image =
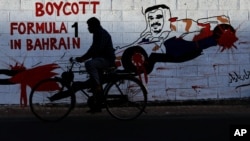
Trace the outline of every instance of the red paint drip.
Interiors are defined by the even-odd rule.
[[[25,84],[21,84],[21,88],[20,101],[20,105],[26,107],[27,105],[27,98],[26,85]]]
[[[134,53],[133,57],[132,55],[132,60],[137,68],[138,75],[139,74],[141,73],[139,72],[143,72],[146,84],[148,82],[148,78],[146,68],[145,70],[144,62],[145,64],[143,57],[140,53]],[[141,75],[139,75],[140,81],[141,79],[142,81]]]
[[[198,92],[197,88],[198,89],[206,88],[204,86],[200,86],[194,85],[196,86],[192,86],[192,89],[194,89],[194,91]]]
[[[169,68],[163,67],[157,67],[156,70],[167,70]]]
[[[239,42],[239,44],[248,44],[250,43],[246,41],[243,41]]]
[[[204,86],[199,86],[195,85],[197,86],[192,86],[193,89],[204,88]]]

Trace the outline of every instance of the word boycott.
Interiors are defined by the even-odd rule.
[[[46,15],[46,14],[51,16],[52,15],[53,15],[55,11],[57,16],[61,16],[61,12],[65,15],[67,16],[72,14],[74,15],[81,14],[79,13],[85,14],[86,12],[86,7],[88,6],[92,6],[93,11],[92,11],[95,15],[96,11],[96,7],[101,3],[98,1],[88,1],[70,2],[66,2],[62,1],[58,3],[54,2],[48,2],[44,4],[40,2],[36,2],[35,5],[35,14],[38,18],[39,17]]]

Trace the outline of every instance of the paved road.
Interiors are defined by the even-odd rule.
[[[56,123],[45,123],[38,120],[31,114],[28,108],[13,108],[9,107],[0,109],[0,141],[25,141],[29,140],[36,141],[90,141],[98,140],[111,141],[138,141],[142,140],[157,141],[202,141],[206,140],[219,141],[229,141],[230,127],[234,125],[250,125],[250,107],[245,105],[221,106],[207,106],[199,105],[197,106],[155,106],[147,108],[147,113],[135,120],[126,122],[116,120],[111,117],[104,111],[101,113],[92,115],[83,113],[86,109],[78,109],[63,121]]]

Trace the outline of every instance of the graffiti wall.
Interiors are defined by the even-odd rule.
[[[44,79],[59,76],[66,68],[65,62],[71,57],[82,56],[92,44],[92,34],[89,33],[86,21],[92,17],[97,17],[101,22],[102,27],[111,34],[116,56],[116,64],[118,69],[135,72],[140,80],[145,84],[149,92],[148,99],[152,101],[159,100],[189,100],[212,99],[241,98],[250,97],[250,44],[249,40],[250,32],[249,14],[250,10],[250,2],[245,0],[156,0],[39,0],[0,0],[0,10],[1,16],[0,25],[0,104],[15,104],[28,105],[27,99],[32,88],[35,84]],[[84,80],[86,76],[78,76],[78,80]]]

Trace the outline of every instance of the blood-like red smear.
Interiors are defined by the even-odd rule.
[[[10,80],[13,83],[20,83],[21,87],[21,91],[20,102],[21,106],[27,106],[27,99],[26,86],[30,86],[32,88],[39,82],[42,80],[50,78],[58,74],[52,71],[60,67],[56,64],[50,64],[44,65],[29,69],[26,69],[22,63],[19,67],[17,64],[14,66],[10,66],[12,70],[20,70],[20,72],[13,76]],[[56,83],[49,83],[41,87],[40,87],[36,90],[41,91],[58,90],[59,88],[58,84]]]
[[[218,45],[223,48],[222,49],[221,52],[222,52],[227,49],[238,48],[233,44],[239,39],[236,36],[236,32],[229,29],[221,29],[220,37],[217,41]],[[200,23],[197,24],[202,27],[203,27],[200,33],[200,34],[194,36],[193,41],[197,41],[213,35],[213,33],[210,29],[211,27],[209,23],[204,23],[206,24]]]
[[[145,63],[143,57],[140,53],[134,53],[133,57],[132,55],[132,60],[134,63],[137,69],[138,73],[139,74],[141,73],[139,72],[143,72],[145,81],[147,83],[148,82],[148,78],[146,70],[144,64]],[[142,80],[141,75],[140,75],[139,76],[140,80]]]
[[[213,33],[210,29],[211,27],[209,23],[204,24],[200,23],[197,24],[202,27],[203,27],[200,32],[199,34],[194,36],[193,41],[197,41],[205,38],[213,35]]]
[[[235,32],[233,32],[230,30],[224,30],[217,42],[218,42],[218,45],[222,47],[221,53],[222,52],[226,49],[236,48],[237,50],[237,48],[234,44],[238,39],[235,34]]]

